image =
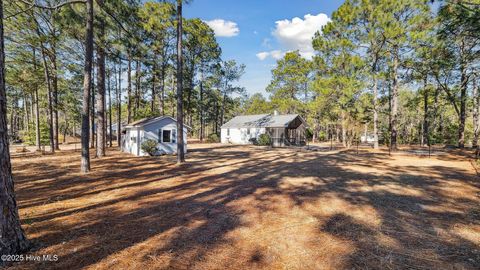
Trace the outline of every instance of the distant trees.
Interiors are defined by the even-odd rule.
[[[94,13],[93,0],[87,0],[86,9],[86,19],[85,44],[84,42],[85,50],[85,56],[83,88],[83,102],[81,124],[81,167],[80,169],[83,174],[90,171],[89,139],[89,130],[90,96],[90,92],[92,87],[93,45],[93,27]]]
[[[440,9],[438,16],[438,36],[437,49],[440,53],[437,62],[435,77],[438,84],[445,92],[458,117],[458,143],[459,147],[464,147],[465,141],[465,130],[467,114],[468,87],[473,87],[474,74],[478,69],[480,37],[479,31],[478,21],[480,17],[480,1],[472,1],[468,3],[458,3],[447,1]]]
[[[220,65],[220,67],[217,74],[218,78],[218,85],[221,90],[222,96],[222,100],[220,122],[220,126],[225,123],[225,119],[227,103],[229,96],[234,93],[241,94],[245,93],[245,89],[241,87],[237,87],[232,84],[240,79],[243,75],[245,71],[245,65],[239,64],[234,60],[230,60],[228,61],[223,61]]]
[[[3,1],[0,1],[0,205],[3,207],[0,215],[0,255],[14,255],[24,251],[28,248],[29,244],[20,223],[14,190],[14,185],[11,166],[9,148],[9,142],[7,126],[7,102],[5,76],[4,27],[4,20]],[[0,266],[4,264],[2,259]]]
[[[272,70],[272,80],[266,90],[270,93],[272,101],[282,113],[291,113],[297,111],[302,110],[302,102],[308,102],[310,98],[309,83],[310,85],[312,70],[312,63],[302,57],[298,51],[286,53],[283,59],[280,59],[277,63],[277,67]]]
[[[37,2],[26,0],[8,2],[6,6],[8,17],[6,21],[6,47],[8,52],[8,72],[6,77],[7,95],[11,97],[7,105],[12,137],[36,144],[39,150],[42,145],[51,145],[50,150],[54,152],[65,137],[81,133],[82,147],[82,172],[88,171],[90,159],[87,146],[96,148],[96,157],[103,157],[106,153],[106,140],[110,125],[117,135],[117,144],[121,143],[119,136],[122,124],[142,118],[168,114],[184,121],[193,127],[193,133],[201,139],[218,131],[222,116],[237,111],[241,103],[235,93],[243,93],[241,88],[230,84],[241,76],[242,71],[229,81],[228,87],[221,83],[229,74],[222,73],[221,51],[212,29],[201,20],[180,18],[178,14],[183,1],[174,2],[105,0],[91,1],[81,0]],[[93,20],[90,25],[88,8],[95,10]],[[177,36],[180,43],[177,49]]]
[[[431,9],[429,1],[347,0],[332,15],[331,21],[316,34],[312,42],[316,53],[312,61],[301,58],[297,52],[287,52],[272,71],[272,80],[266,91],[270,94],[270,102],[256,95],[246,101],[243,108],[244,112],[264,112],[274,108],[284,112],[301,113],[308,122],[314,138],[337,138],[347,147],[370,129],[374,139],[374,148],[378,148],[379,139],[395,150],[398,143],[418,143],[424,145],[434,143],[456,144],[463,148],[467,139],[476,147],[479,135],[478,98],[479,31],[480,1],[440,1],[439,13]],[[300,99],[304,88],[307,98]],[[472,121],[467,121],[471,110]],[[308,74],[307,69],[308,64],[312,67]]]
[[[258,114],[271,113],[274,109],[275,105],[274,105],[266,99],[263,95],[259,93],[256,93],[251,96],[245,101],[244,108],[245,114]]]

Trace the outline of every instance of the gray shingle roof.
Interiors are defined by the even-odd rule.
[[[247,128],[274,127],[287,127],[291,121],[300,116],[297,114],[273,115],[271,114],[261,114],[259,115],[249,115],[237,116],[232,119],[220,127],[223,128]]]
[[[258,127],[262,127],[262,122],[261,120],[267,116],[269,115],[267,114],[260,114],[258,115],[247,115],[237,116],[233,118],[229,121],[222,125],[222,128],[241,128]]]
[[[161,120],[167,118],[169,118],[176,122],[176,119],[172,117],[168,116],[161,116],[157,117],[153,117],[145,118],[138,120],[126,125],[125,128],[140,127],[145,126],[150,124]],[[184,123],[184,127],[188,129],[191,129],[191,127],[185,124]]]
[[[287,127],[290,123],[292,121],[300,115],[296,114],[286,114],[284,115],[271,115],[271,117],[272,118],[268,119],[266,127]]]

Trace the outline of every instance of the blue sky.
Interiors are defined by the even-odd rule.
[[[189,18],[197,17],[207,22],[216,32],[218,41],[222,49],[222,56],[224,60],[234,59],[238,62],[246,65],[246,73],[238,84],[246,88],[249,94],[260,92],[267,96],[265,89],[271,78],[271,69],[275,66],[276,60],[287,51],[297,49],[307,58],[311,57],[312,53],[309,40],[313,32],[327,22],[332,13],[341,5],[343,1],[337,0],[247,0],[240,1],[227,0],[194,0],[189,4],[184,6],[184,17]]]

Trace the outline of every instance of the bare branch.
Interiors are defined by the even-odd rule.
[[[455,111],[460,118],[460,111],[458,107],[454,97],[451,92],[446,83],[444,84],[443,85],[439,78],[437,71],[436,73],[435,71],[434,76],[439,86],[444,90],[447,95],[448,98],[454,108]]]
[[[21,10],[15,13],[5,17],[5,19],[13,18],[14,17],[23,13],[27,12],[33,8],[34,6],[32,5],[27,8],[23,10]]]
[[[55,10],[62,7],[66,5],[74,4],[78,4],[80,3],[85,4],[86,2],[86,0],[71,0],[52,6],[45,6],[35,3],[35,0],[32,2],[30,2],[26,0],[18,0],[30,6],[40,8],[42,9]]]
[[[119,25],[122,30],[132,37],[135,38],[135,37],[131,32],[127,30],[124,26],[105,6],[101,6],[101,9],[110,17]]]

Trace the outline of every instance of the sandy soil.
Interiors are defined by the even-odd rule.
[[[79,151],[65,150],[54,155],[13,157],[13,166],[19,208],[23,225],[34,246],[31,255],[59,255],[58,262],[26,262],[12,265],[11,269],[406,269],[480,269],[480,184],[474,168],[464,156],[451,153],[438,154],[430,157],[401,154],[390,156],[384,151],[374,153],[365,149],[358,151],[329,150],[320,146],[313,151],[244,146],[206,145],[192,145],[186,165],[176,166],[174,156],[154,157],[137,157],[111,150],[106,158],[92,160],[92,173],[85,175],[79,173]]]

